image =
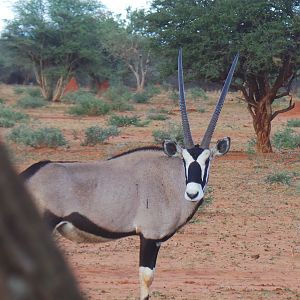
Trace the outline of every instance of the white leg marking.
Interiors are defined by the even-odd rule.
[[[146,299],[149,295],[149,289],[153,281],[154,277],[154,268],[153,270],[147,267],[140,267],[139,270],[140,285],[140,289],[141,293],[140,294],[140,298],[141,300]]]

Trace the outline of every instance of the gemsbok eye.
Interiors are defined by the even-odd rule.
[[[140,259],[139,263],[140,299],[149,299],[149,290],[153,280],[157,256],[162,243],[168,239],[191,218],[203,201],[204,192],[208,181],[211,159],[217,155],[224,155],[230,148],[230,138],[225,138],[218,142],[216,147],[209,149],[210,144],[238,59],[238,54],[234,59],[215,109],[200,145],[194,145],[188,119],[185,100],[182,63],[182,49],[179,49],[178,66],[179,100],[184,138],[184,148],[171,141],[165,141],[163,149],[159,147],[148,147],[138,148],[115,156],[107,160],[91,162],[59,162],[43,161],[32,165],[21,174],[36,203],[45,221],[51,230],[56,230],[67,239],[78,242],[104,242],[134,235],[140,237]],[[102,270],[99,266],[99,277]]]

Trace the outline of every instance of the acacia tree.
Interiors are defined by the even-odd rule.
[[[147,29],[159,51],[167,56],[174,56],[179,46],[184,46],[186,67],[190,69],[196,79],[205,77],[212,80],[223,80],[231,60],[236,52],[240,52],[239,66],[235,74],[235,86],[243,93],[243,98],[252,117],[253,124],[257,139],[256,147],[258,152],[267,153],[272,151],[270,137],[272,120],[279,114],[291,110],[294,106],[290,92],[293,80],[297,77],[300,64],[299,54],[300,50],[300,18],[299,1],[289,0],[228,0],[224,1],[220,0],[177,0],[173,1],[153,0],[150,11],[146,15]],[[274,110],[274,102],[287,95],[289,100],[285,109]]]
[[[149,43],[149,39],[143,36],[138,32],[135,31],[133,20],[134,16],[139,12],[131,12],[129,9],[127,17],[128,24],[127,25],[123,22],[112,19],[104,25],[102,34],[103,38],[103,42],[107,51],[114,57],[121,60],[134,75],[136,82],[136,88],[137,92],[143,91],[145,86],[146,76],[149,69],[150,58]]]
[[[99,55],[101,55],[101,45],[98,28],[101,23],[101,5],[95,0],[20,0],[14,6],[15,15],[14,19],[7,24],[2,37],[3,41],[6,45],[15,59],[27,63],[31,63],[35,72],[36,80],[40,87],[43,97],[49,101],[59,101],[62,96],[66,84],[77,69],[94,60]]]

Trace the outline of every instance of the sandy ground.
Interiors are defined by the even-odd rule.
[[[214,161],[210,175],[210,191],[203,205],[188,224],[169,240],[163,244],[159,253],[155,278],[152,288],[151,299],[284,299],[300,299],[300,186],[299,182],[300,164],[300,151],[284,151],[262,156],[247,153],[248,142],[254,135],[250,116],[247,111],[244,104],[233,95],[229,95],[224,107],[213,141],[228,134],[232,139],[232,148],[229,154]],[[138,263],[139,241],[137,237],[126,238],[111,243],[95,244],[76,244],[55,235],[59,248],[64,252],[87,299],[97,300],[138,299]],[[80,146],[84,128],[95,124],[105,125],[108,117],[86,117],[80,118],[67,115],[65,104],[54,104],[47,108],[26,111],[38,126],[54,126],[62,129],[69,142],[69,147],[58,149],[34,149],[9,143],[16,167],[20,171],[34,162],[42,159],[65,160],[90,160],[101,159],[134,147],[153,144],[152,131],[156,129],[162,129],[166,123],[154,120],[149,126],[143,128],[135,127],[124,128],[119,136],[111,139],[106,144],[93,147]],[[193,102],[188,103],[191,126],[195,141],[201,138],[214,107],[215,95],[211,95],[211,99],[202,104],[206,112],[198,112],[199,103]],[[175,104],[165,96],[161,96],[144,105],[137,105],[135,111],[126,114],[139,115],[143,119],[151,108],[163,108],[169,110],[171,120],[179,121],[179,113]],[[286,171],[299,173],[290,186],[279,184],[269,184],[264,181],[268,175]],[[300,118],[300,103],[298,101],[296,109],[273,120],[273,133],[281,129],[288,119]],[[14,101],[14,94],[4,86],[0,86],[0,95]],[[2,140],[10,129],[0,129]]]

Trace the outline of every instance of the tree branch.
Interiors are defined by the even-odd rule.
[[[286,112],[293,109],[295,107],[295,103],[293,103],[292,98],[291,94],[290,96],[289,94],[290,98],[289,105],[287,108],[275,111],[272,115],[271,120],[272,121],[278,114]]]

